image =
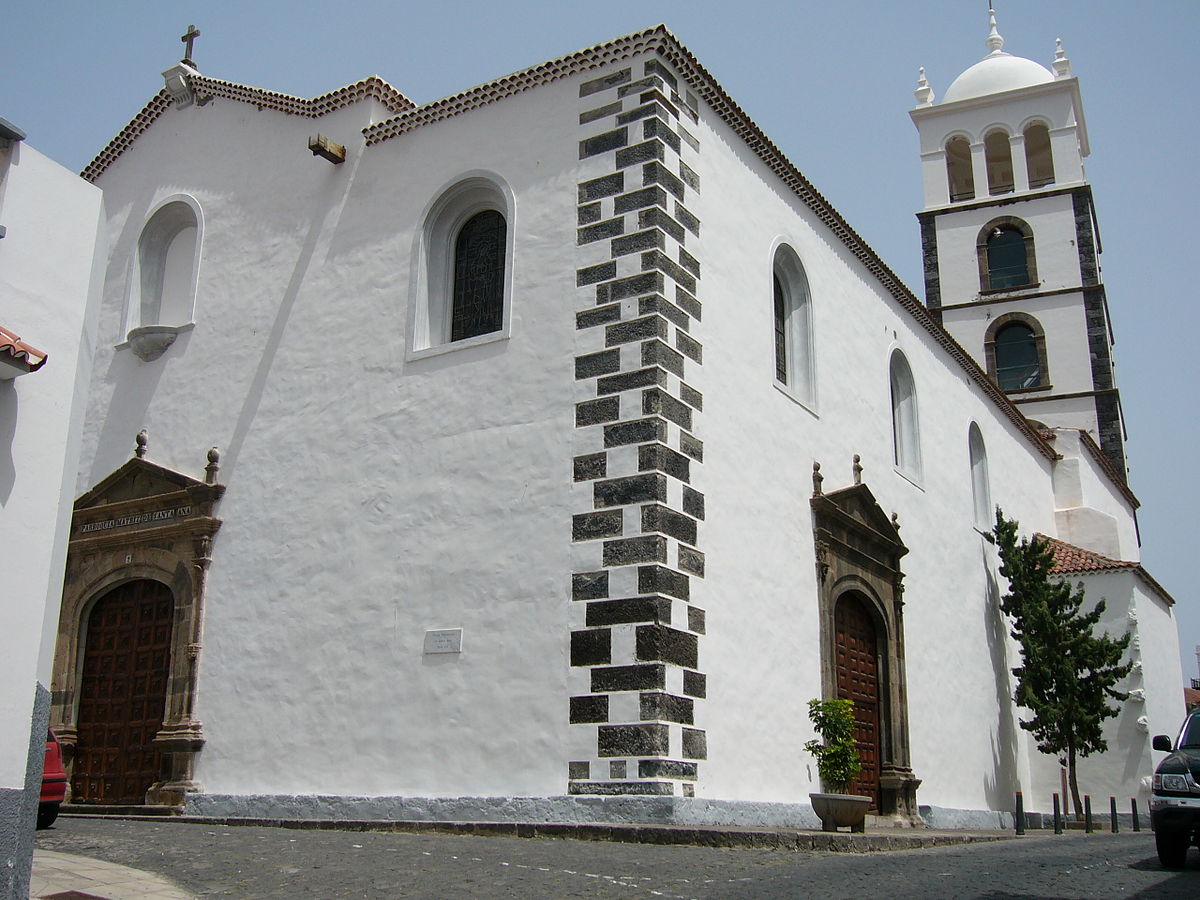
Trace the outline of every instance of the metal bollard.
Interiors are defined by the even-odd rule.
[[[1021,791],[1015,791],[1015,835],[1025,835],[1025,817],[1023,805],[1023,795]]]
[[[1053,798],[1054,834],[1059,835],[1063,834],[1063,825],[1060,804],[1060,795],[1054,792]]]
[[[1131,798],[1132,828],[1133,832],[1140,832],[1140,826],[1137,801],[1136,798]]]
[[[1091,800],[1090,795],[1084,794],[1085,833],[1089,834],[1093,833],[1093,824],[1091,804]]]
[[[1111,833],[1115,834],[1119,833],[1119,826],[1117,818],[1117,809],[1115,796],[1110,796],[1110,809]]]

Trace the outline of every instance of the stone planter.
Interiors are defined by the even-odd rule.
[[[814,811],[822,821],[822,830],[828,832],[835,832],[840,827],[849,827],[852,832],[861,833],[865,830],[864,824],[866,815],[871,803],[871,797],[855,795],[815,793],[809,794]]]

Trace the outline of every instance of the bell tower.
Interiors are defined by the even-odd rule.
[[[922,68],[911,117],[919,133],[925,208],[920,213],[926,301],[930,311],[1029,417],[1052,427],[1078,428],[1089,433],[1123,481],[1126,477],[1123,423],[1112,358],[1113,337],[1099,263],[1100,241],[1092,194],[1082,161],[1090,153],[1080,90],[1060,41],[1051,68],[1006,52],[991,9],[985,57],[956,78],[938,103]]]

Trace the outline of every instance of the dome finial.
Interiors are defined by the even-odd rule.
[[[1071,76],[1071,67],[1069,59],[1067,58],[1063,47],[1061,38],[1056,38],[1056,52],[1053,67],[1056,78],[1066,78]]]
[[[986,41],[986,45],[993,55],[1002,51],[1004,44],[1004,40],[998,31],[994,7],[989,4],[989,21],[990,31]]]
[[[928,106],[932,104],[935,97],[934,92],[927,79],[924,67],[920,67],[919,71],[918,88],[913,92],[916,98],[919,106]]]

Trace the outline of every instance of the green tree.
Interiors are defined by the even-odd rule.
[[[1033,734],[1040,752],[1056,755],[1067,768],[1076,818],[1082,814],[1076,770],[1077,759],[1108,749],[1101,730],[1104,720],[1117,716],[1119,709],[1109,705],[1108,699],[1123,701],[1129,696],[1114,688],[1130,671],[1133,663],[1121,663],[1131,635],[1115,639],[1095,633],[1106,606],[1102,599],[1088,612],[1083,611],[1084,592],[1050,575],[1055,561],[1049,544],[1035,537],[1017,539],[1018,522],[1006,518],[997,507],[996,522],[990,539],[997,546],[1002,564],[999,571],[1009,582],[1009,590],[1001,599],[1001,609],[1011,620],[1011,634],[1021,647],[1022,665],[1012,670],[1017,680],[1014,700],[1033,714],[1029,720],[1020,722],[1020,727]]]
[[[855,739],[855,720],[853,712],[853,701],[849,699],[811,699],[808,703],[808,715],[822,741],[810,740],[803,747],[816,758],[819,775],[827,788],[837,793],[848,793],[850,786],[861,770],[861,762]]]

